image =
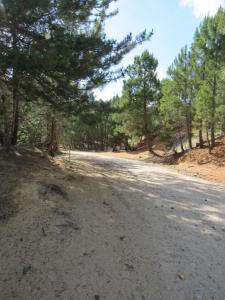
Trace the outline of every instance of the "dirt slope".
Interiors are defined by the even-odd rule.
[[[222,139],[217,139],[216,143],[216,147],[213,149],[210,155],[208,148],[202,149],[194,149],[190,151],[180,158],[175,168],[181,171],[185,171],[193,175],[197,176],[214,181],[225,183],[225,137],[221,138]]]
[[[4,160],[5,169],[1,174],[1,181],[6,174],[13,176],[11,185],[9,197],[16,209],[1,219],[0,226],[0,299],[59,299],[94,300],[98,299],[119,300],[142,299],[140,300],[159,299],[171,300],[208,299],[225,300],[224,280],[225,268],[225,254],[224,250],[225,234],[225,188],[219,185],[211,184],[200,179],[187,177],[162,167],[140,162],[104,157],[100,155],[74,152],[71,163],[66,162],[63,157],[57,158],[53,164],[35,156],[37,165],[32,163],[33,157],[28,164],[21,164],[17,171],[18,163],[11,159]],[[19,182],[15,181],[19,174]]]

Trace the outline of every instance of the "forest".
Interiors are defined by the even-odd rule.
[[[194,147],[208,147],[210,152],[214,148],[216,137],[225,134],[225,100],[224,93],[225,71],[225,11],[221,7],[214,17],[207,16],[196,30],[192,45],[183,47],[167,71],[167,78],[160,81],[157,74],[158,59],[147,50],[135,58],[132,64],[124,69],[119,66],[122,58],[140,44],[152,38],[153,31],[144,31],[134,38],[130,33],[121,41],[107,39],[104,30],[105,19],[115,16],[116,11],[108,13],[111,0],[86,1],[62,0],[53,1],[47,0],[23,1],[19,4],[12,0],[5,0],[1,5],[0,40],[0,145],[7,150],[18,144],[33,145],[43,148],[53,155],[59,144],[75,149],[88,150],[116,150],[118,146],[130,151],[146,146],[151,153],[155,154],[154,148],[157,143],[163,143],[167,151],[181,152]],[[120,78],[124,78],[122,95],[105,101],[96,101],[94,92],[96,89]]]

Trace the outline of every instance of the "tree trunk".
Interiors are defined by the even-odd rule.
[[[209,149],[209,154],[211,154],[212,150],[212,148],[209,136],[208,123],[206,125],[206,133],[207,141]]]
[[[13,101],[12,122],[11,135],[11,139],[10,144],[13,146],[17,144],[18,137],[19,123],[19,99],[18,95],[19,81],[19,75],[17,71],[17,67],[15,64],[13,67],[12,83],[13,85],[13,92],[12,90],[13,96]],[[13,27],[12,31],[12,35],[13,39],[12,44],[13,52],[16,53],[17,49],[17,39],[18,39],[16,30]]]
[[[211,148],[212,150],[215,146],[215,118],[216,102],[217,85],[217,78],[215,73],[213,81],[213,90],[212,101],[212,105],[211,122]]]
[[[211,125],[211,148],[214,148],[215,146],[215,127],[214,120]]]
[[[144,108],[144,127],[146,139],[147,143],[148,151],[152,154],[157,157],[161,157],[161,155],[157,154],[153,149],[153,147],[150,134],[148,127],[147,112],[147,105],[145,105]]]
[[[188,82],[186,77],[185,82],[185,90],[184,101],[186,105],[186,127],[187,131],[188,139],[189,148],[191,149],[193,148],[192,143],[192,108],[190,100],[188,96]],[[187,64],[185,64],[185,75],[187,71]]]
[[[161,158],[162,156],[155,152],[152,148],[153,147],[150,147],[149,152],[154,155],[154,156],[159,157]]]
[[[148,149],[150,153],[154,154],[153,149],[152,151],[152,146],[150,136],[148,125],[147,107],[147,102],[145,99],[144,101],[143,109],[144,113],[144,131],[146,139]]]
[[[202,129],[202,123],[201,125],[201,129],[199,129],[199,147],[202,149],[204,147],[204,143]]]
[[[112,152],[116,152],[116,150],[117,144],[113,144],[113,148]]]
[[[3,95],[1,97],[1,104],[3,108],[2,120],[1,135],[2,133],[1,140],[2,145],[6,151],[8,151],[10,147],[11,141],[11,129],[9,125],[9,116],[8,116],[6,107],[8,99]]]
[[[151,137],[149,128],[148,119],[148,111],[147,98],[145,93],[143,96],[143,105],[144,121],[144,131],[147,143],[148,151],[155,156],[160,157],[162,157],[158,154],[154,152],[156,151],[153,150],[152,140],[151,142],[152,137]]]
[[[190,130],[188,134],[188,141],[190,150],[191,149],[193,149],[192,140],[192,133]]]
[[[125,140],[125,151],[131,151],[132,150],[129,144],[128,140]]]
[[[15,90],[13,92],[13,112],[12,121],[11,138],[11,145],[14,146],[17,144],[18,137],[19,125],[19,100],[17,94],[17,88],[15,88]]]
[[[192,117],[190,112],[188,112],[190,111],[186,112],[186,124],[188,139],[189,148],[192,149],[193,149],[192,140]]]
[[[53,158],[58,150],[58,146],[56,130],[56,121],[54,116],[51,118],[50,133],[48,147],[48,154],[52,156]]]
[[[214,148],[216,144],[215,139],[215,128],[214,121],[211,125],[211,148]]]
[[[185,152],[182,138],[180,139],[181,149],[182,153],[184,153]]]

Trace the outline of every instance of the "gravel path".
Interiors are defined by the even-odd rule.
[[[166,168],[141,162],[107,157],[92,153],[72,152],[72,163],[63,170],[61,166],[40,172],[24,182],[14,193],[21,207],[18,213],[0,226],[0,299],[38,299],[99,300],[103,299],[112,300],[206,300],[210,299],[225,300],[225,187],[202,180],[182,175]],[[60,193],[55,186],[60,187]]]

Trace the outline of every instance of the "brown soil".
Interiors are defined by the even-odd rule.
[[[210,155],[208,148],[202,149],[195,149],[187,153],[179,159],[176,168],[181,171],[186,171],[193,175],[198,176],[214,181],[221,182],[225,182],[225,137],[217,140],[216,146]]]
[[[184,163],[182,162],[191,163],[196,163],[201,166],[204,165],[208,164],[213,165],[219,167],[225,167],[225,137],[224,137],[216,141],[216,147],[213,149],[211,155],[209,152],[208,148],[200,149],[195,149],[185,154],[179,161],[179,163]]]

